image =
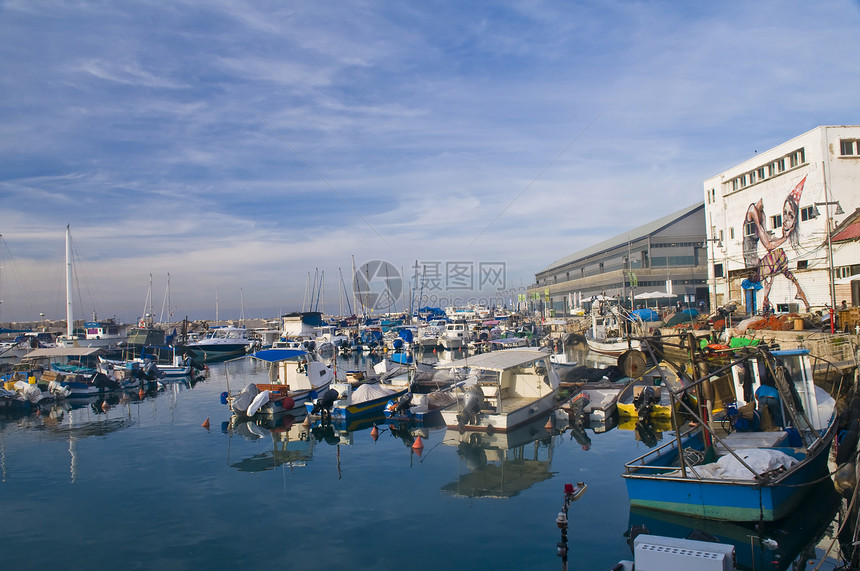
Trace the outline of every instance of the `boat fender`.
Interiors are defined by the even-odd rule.
[[[222,405],[226,405],[227,403],[227,399],[228,395],[227,391],[223,391],[220,396],[220,400]]]
[[[856,485],[855,470],[855,462],[848,462],[848,463],[841,465],[834,474],[833,479],[835,489],[840,495],[847,499],[852,497]]]
[[[281,400],[281,404],[284,410],[288,411],[293,409],[294,407],[295,409],[295,402],[293,398],[288,396]]]
[[[835,459],[838,466],[850,460],[855,453],[860,435],[860,421],[855,419],[851,421],[848,429],[838,441],[836,459]]]

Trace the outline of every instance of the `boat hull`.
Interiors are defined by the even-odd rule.
[[[555,407],[556,389],[539,398],[530,401],[525,405],[503,413],[489,413],[481,412],[477,414],[475,420],[467,424],[461,424],[458,418],[459,408],[455,405],[445,409],[441,413],[443,420],[448,428],[470,431],[485,431],[490,430],[506,432],[531,421]]]
[[[602,341],[596,340],[586,335],[586,341],[590,350],[604,355],[619,356],[630,349],[641,349],[641,345],[639,341],[631,340],[622,339]]]
[[[331,418],[335,420],[350,421],[356,419],[372,416],[382,416],[384,407],[389,400],[396,399],[403,395],[408,391],[405,387],[403,390],[377,398],[350,405],[338,405],[336,402],[331,411]],[[305,407],[308,413],[312,414],[314,405],[312,401],[307,401]]]
[[[825,434],[799,462],[768,483],[758,482],[754,480],[730,480],[702,479],[662,476],[647,465],[627,465],[628,472],[624,474],[631,506],[716,520],[743,522],[780,520],[790,514],[802,500],[810,488],[809,484],[827,473],[827,460],[831,442],[835,433],[835,422]],[[791,455],[796,455],[794,448],[774,448]]]

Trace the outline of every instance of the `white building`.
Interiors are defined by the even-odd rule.
[[[858,305],[860,281],[851,281],[850,276],[860,277],[860,241],[851,237],[860,234],[852,229],[859,217],[854,212],[860,208],[860,126],[820,126],[704,181],[706,227],[709,263],[708,276],[713,307],[735,300],[750,313],[758,313],[769,303],[771,310],[778,312],[816,310],[844,300],[853,305]]]

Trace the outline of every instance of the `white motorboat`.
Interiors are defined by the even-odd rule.
[[[440,368],[465,368],[470,371],[465,384],[454,392],[458,397],[457,405],[441,412],[447,427],[468,430],[508,431],[549,411],[554,407],[559,384],[558,374],[551,367],[548,354],[541,351],[517,349],[494,351],[436,366]]]
[[[206,337],[196,342],[187,344],[185,350],[194,360],[201,362],[224,359],[240,356],[253,349],[255,342],[246,328],[240,327],[227,326],[211,329]]]
[[[438,343],[444,350],[454,350],[462,348],[466,346],[469,340],[465,322],[447,323],[445,328],[440,334],[438,338]]]
[[[635,326],[635,322],[629,320],[621,314],[620,309],[616,306],[604,307],[600,309],[592,308],[591,314],[592,318],[592,326],[586,331],[585,336],[589,349],[595,352],[609,355],[618,356],[630,349],[641,349],[641,344],[638,340],[630,338],[630,330]]]

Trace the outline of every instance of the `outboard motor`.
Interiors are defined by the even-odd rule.
[[[653,386],[646,386],[633,400],[633,404],[638,414],[638,421],[648,423],[651,419],[651,415],[654,405],[659,403]]]
[[[413,396],[411,392],[408,392],[399,398],[397,403],[395,407],[395,411],[404,415],[408,414],[412,402]]]
[[[330,416],[333,403],[337,400],[339,395],[337,390],[330,388],[315,402],[312,410],[312,414],[318,414],[324,417],[326,416]]]
[[[480,387],[476,385],[469,385],[461,399],[462,405],[462,410],[457,416],[458,422],[462,425],[469,423],[477,415],[480,410],[484,400],[484,396]]]

